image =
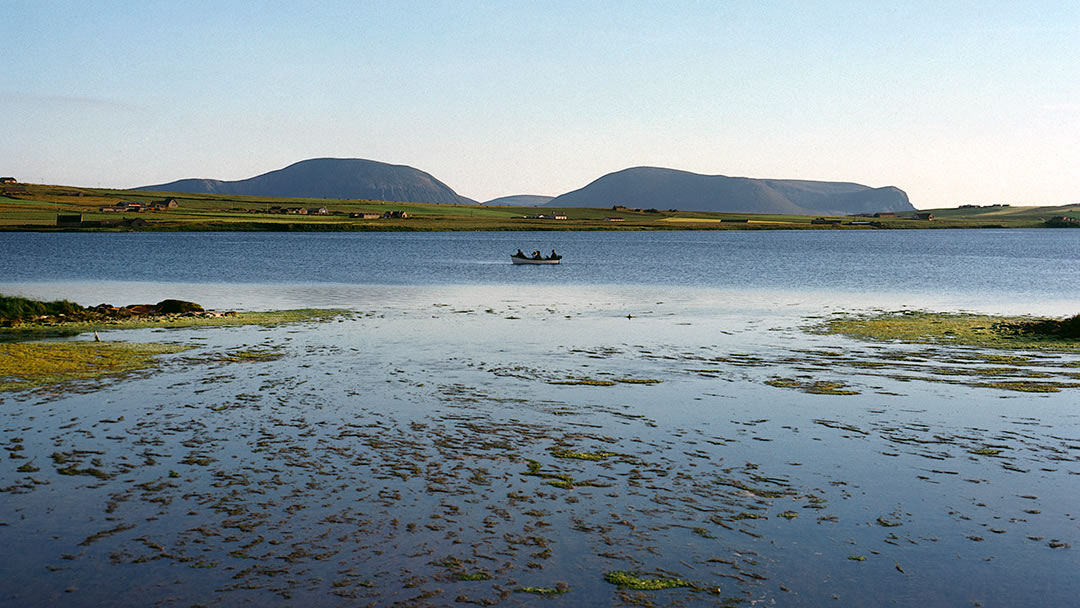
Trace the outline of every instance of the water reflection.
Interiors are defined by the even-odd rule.
[[[479,307],[511,297],[539,304],[564,302],[576,306],[643,312],[654,308],[657,301],[680,306],[679,315],[740,314],[747,312],[810,314],[824,310],[929,310],[945,312],[962,311],[998,315],[1070,316],[1076,313],[1076,300],[1064,295],[1032,298],[1027,295],[1003,292],[994,297],[945,291],[895,292],[884,290],[848,291],[807,288],[716,288],[634,285],[444,285],[440,286],[362,285],[331,283],[186,283],[115,281],[63,281],[49,282],[0,283],[0,293],[47,300],[67,299],[83,305],[153,303],[169,298],[194,301],[209,309],[251,311],[315,308],[367,309],[373,307],[425,307],[432,300],[444,300],[456,306]]]

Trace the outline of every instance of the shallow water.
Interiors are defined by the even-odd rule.
[[[10,456],[0,468],[0,539],[22,557],[7,563],[0,601],[13,605],[264,605],[446,605],[469,601],[507,605],[601,605],[648,600],[660,605],[975,605],[1070,604],[1080,590],[1076,490],[1080,466],[1080,421],[1077,417],[1078,356],[1034,354],[1004,363],[963,348],[878,345],[804,333],[803,328],[833,311],[888,305],[880,292],[840,298],[811,290],[497,285],[401,286],[322,285],[305,300],[300,285],[281,298],[314,306],[339,297],[351,311],[336,321],[292,326],[102,332],[102,338],[190,343],[198,349],[166,358],[161,370],[120,380],[0,397],[0,441]],[[695,589],[621,590],[603,579],[618,569],[691,581]],[[1034,394],[979,386],[999,378],[1060,382],[1059,393]],[[282,355],[275,360],[223,361],[219,355],[254,349]],[[561,584],[570,591],[544,597],[515,589]],[[823,395],[803,391],[821,380],[840,385]],[[899,306],[923,303],[920,295],[894,302]],[[245,295],[276,293],[258,285]]]

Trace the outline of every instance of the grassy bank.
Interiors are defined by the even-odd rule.
[[[76,381],[118,376],[155,367],[158,355],[182,352],[195,347],[185,345],[99,341],[41,342],[41,338],[76,335],[93,331],[152,328],[210,327],[244,325],[276,325],[299,322],[327,320],[341,315],[343,311],[315,309],[261,312],[186,314],[153,314],[124,317],[97,316],[93,309],[87,309],[67,301],[44,302],[22,298],[0,296],[0,320],[12,325],[0,328],[0,392],[22,390]],[[257,355],[247,353],[233,357],[250,358]]]
[[[1050,218],[1064,216],[1080,219],[1080,207],[993,207],[932,210],[936,218],[932,221],[910,219],[910,213],[881,218],[831,217],[841,224],[814,224],[815,216],[691,212],[668,209],[664,201],[657,201],[655,209],[520,207],[409,203],[378,201],[305,198],[284,198],[150,192],[26,184],[15,194],[0,197],[0,230],[181,231],[532,231],[555,230],[694,230],[835,229],[1025,228],[1050,226]],[[178,207],[166,211],[104,212],[100,210],[126,200],[146,204],[174,197]],[[328,215],[305,215],[277,213],[274,208],[326,208]],[[62,227],[57,225],[59,215],[79,216],[80,226]],[[567,220],[525,219],[531,215],[549,215],[566,214]],[[358,214],[381,215],[388,212],[404,213],[407,217],[351,217]]]
[[[212,327],[248,325],[274,325],[310,321],[323,321],[342,315],[344,311],[321,309],[298,309],[294,310],[258,312],[240,312],[209,316],[193,317],[178,315],[157,315],[122,319],[61,321],[36,321],[26,322],[14,327],[0,327],[0,340],[26,340],[49,336],[75,335],[95,331],[154,328]]]

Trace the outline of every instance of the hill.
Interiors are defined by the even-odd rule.
[[[370,200],[456,204],[475,204],[473,200],[460,196],[448,186],[427,173],[411,167],[361,159],[320,158],[301,161],[281,169],[243,180],[227,181],[208,179],[186,179],[163,184],[144,186],[135,189],[180,193],[204,193],[208,194]]]
[[[794,180],[760,179],[697,174],[679,170],[651,167],[636,167],[608,174],[579,189],[554,198],[546,204],[561,207],[610,207],[617,205],[634,208],[676,209],[686,211],[812,215],[844,215],[882,211],[901,212],[915,210],[904,191],[894,187],[873,188],[855,183]]]
[[[540,195],[511,195],[497,198],[481,203],[485,205],[506,206],[541,206],[551,201],[555,197]]]

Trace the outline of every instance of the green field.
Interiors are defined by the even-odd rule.
[[[486,231],[517,230],[699,230],[810,229],[1013,228],[1047,227],[1052,218],[1064,216],[1078,221],[1070,223],[1080,228],[1080,205],[1053,207],[993,207],[927,210],[936,216],[932,221],[910,219],[910,212],[886,218],[832,217],[842,225],[813,225],[814,216],[713,213],[668,210],[661,202],[649,210],[458,205],[305,198],[276,198],[203,194],[180,194],[28,184],[22,184],[0,197],[0,230],[191,231]],[[99,209],[124,201],[147,203],[175,197],[179,206],[166,211],[104,212]],[[80,214],[83,222],[139,219],[138,225],[57,227],[59,214]],[[312,208],[326,207],[331,215],[306,215],[271,213],[273,207]],[[382,213],[390,211],[405,212],[406,218],[361,219],[348,217],[355,212]],[[565,220],[527,219],[523,216],[559,213],[569,216]],[[875,226],[853,223],[875,221]],[[612,215],[623,221],[607,221]]]

